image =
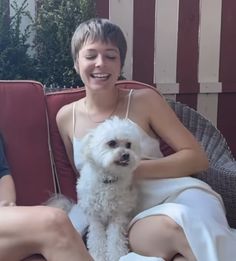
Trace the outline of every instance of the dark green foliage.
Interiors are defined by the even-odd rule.
[[[15,13],[13,17],[10,17],[9,12],[9,6],[7,6],[8,2],[7,0],[0,0],[0,79],[28,79],[33,77],[33,59],[29,56],[28,51],[30,46],[27,42],[30,34],[30,26],[26,27],[22,33],[20,29],[22,17],[25,16],[32,21],[30,14],[26,10],[28,4],[26,0],[22,4],[19,8],[16,0],[11,5]]]
[[[73,66],[73,62],[70,50],[70,43],[72,35],[76,27],[82,22],[95,16],[95,0],[42,0],[37,2],[39,6],[37,16],[34,21],[27,10],[28,2],[33,0],[25,0],[21,6],[17,5],[17,0],[13,0],[12,7],[15,12],[14,16],[10,18],[9,11],[9,0],[0,0],[0,79],[32,79],[42,82],[45,86],[61,87],[65,86],[68,87],[82,85],[80,78],[75,72]],[[30,25],[26,27],[24,31],[20,30],[22,23],[22,18],[26,16],[31,21]],[[29,39],[31,32],[35,35],[33,46],[30,46]]]
[[[37,69],[39,76],[38,80],[42,82],[47,86],[52,85],[55,87],[60,86],[70,86],[81,85],[81,81],[79,77],[75,72],[73,66],[70,49],[70,43],[72,35],[76,27],[82,22],[94,16],[95,8],[94,0],[44,0],[43,3],[39,9],[35,27],[36,31],[35,44],[36,53]]]

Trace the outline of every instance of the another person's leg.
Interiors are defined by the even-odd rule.
[[[6,207],[0,208],[0,261],[18,261],[27,257],[33,254],[42,254],[46,260],[53,261],[62,261],[66,260],[75,261],[83,261],[92,260],[86,249],[86,248],[79,234],[75,231],[65,212],[58,209],[42,206],[38,206],[34,207]]]

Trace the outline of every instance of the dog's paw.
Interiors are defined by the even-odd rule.
[[[90,245],[89,252],[92,257],[94,261],[108,261],[106,255],[106,249],[104,249],[104,247],[100,244],[98,244],[99,239],[92,248]]]
[[[87,245],[89,252],[95,261],[107,261],[106,258],[106,253],[107,245],[106,234],[104,226],[100,223],[98,222],[94,222],[90,221],[89,232],[88,230],[87,241]]]
[[[107,255],[107,261],[118,261],[120,258],[121,257],[129,253],[128,244],[128,240],[125,234],[125,231],[124,226],[123,226],[118,223],[110,223],[107,230],[107,252],[106,257]]]
[[[129,250],[126,243],[123,240],[120,245],[112,246],[113,247],[108,247],[106,255],[106,260],[109,261],[119,261],[121,257],[127,255],[129,252]]]
[[[92,257],[94,261],[108,261],[105,256],[101,257],[102,256],[94,256],[91,254]],[[113,259],[113,261],[114,261],[114,260]]]
[[[105,251],[101,252],[103,251],[97,251],[97,250],[95,251],[91,249],[90,248],[89,252],[92,257],[94,261],[109,261],[106,256],[106,255]],[[115,261],[114,259],[111,261]]]

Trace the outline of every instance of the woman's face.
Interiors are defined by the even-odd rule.
[[[120,74],[121,69],[121,65],[119,49],[111,43],[104,43],[100,41],[93,42],[89,42],[84,45],[79,52],[76,60],[75,67],[76,71],[80,74],[82,80],[87,88],[96,90],[101,88],[114,86],[114,85],[118,78]]]

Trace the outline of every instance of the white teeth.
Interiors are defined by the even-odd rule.
[[[102,74],[98,73],[100,74],[93,74],[91,75],[95,78],[106,78],[110,75],[108,74]]]

